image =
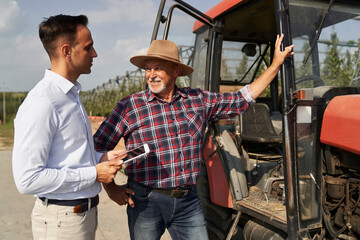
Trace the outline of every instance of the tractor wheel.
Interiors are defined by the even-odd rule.
[[[226,239],[227,234],[231,227],[232,222],[235,216],[235,211],[232,209],[226,208],[216,205],[211,202],[209,186],[208,178],[207,174],[206,167],[203,165],[198,178],[197,189],[198,193],[202,206],[204,214],[207,224],[207,228],[210,240],[221,240]]]

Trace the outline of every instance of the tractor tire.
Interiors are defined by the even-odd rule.
[[[214,204],[211,201],[209,186],[207,171],[205,166],[203,165],[200,172],[197,184],[197,189],[200,200],[202,205],[203,211],[207,224],[207,228],[210,240],[221,240],[226,239],[227,233],[229,232],[232,223],[235,216],[235,211],[229,208],[225,208]]]

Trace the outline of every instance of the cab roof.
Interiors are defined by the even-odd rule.
[[[223,25],[222,33],[224,40],[265,42],[272,41],[276,38],[276,29],[275,8],[273,0],[223,0],[205,13],[216,21],[220,21]],[[198,20],[194,22],[193,32],[196,33],[202,31],[204,24]]]
[[[208,16],[214,19],[215,18],[224,13],[225,13],[231,9],[238,4],[244,1],[245,0],[224,0],[222,1],[213,7],[205,13]],[[194,23],[193,32],[196,32],[200,27],[204,25],[205,24],[198,20]]]

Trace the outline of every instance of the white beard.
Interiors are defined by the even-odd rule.
[[[161,80],[161,85],[156,88],[158,89],[153,89],[151,85],[150,83],[149,86],[149,87],[151,91],[155,94],[161,93],[162,91],[166,89],[165,85],[161,79],[153,79],[156,80]],[[151,84],[151,79],[150,82]]]

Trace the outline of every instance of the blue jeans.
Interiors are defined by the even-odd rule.
[[[174,198],[162,193],[155,192],[144,186],[129,179],[128,186],[130,188],[135,192],[135,196],[131,196],[136,206],[133,208],[127,206],[128,221],[131,240],[155,240],[160,238],[167,228],[173,240],[208,240],[208,236],[206,227],[206,223],[195,187],[187,196],[180,198]]]

